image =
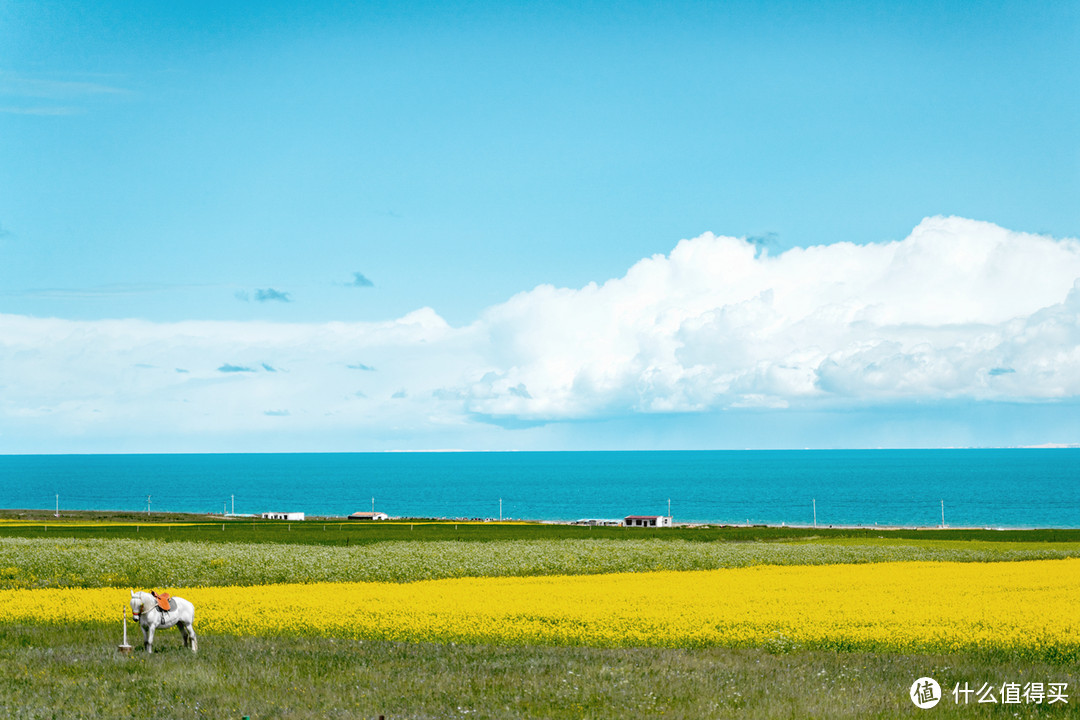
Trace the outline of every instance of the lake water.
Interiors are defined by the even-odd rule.
[[[0,456],[0,508],[53,508],[58,493],[61,509],[145,510],[149,494],[151,511],[220,512],[235,499],[235,512],[301,511],[311,515],[344,515],[373,507],[395,516],[498,517],[500,497],[504,518],[571,520],[582,518],[620,518],[628,514],[668,514],[668,499],[675,522],[812,524],[815,503],[818,524],[939,525],[944,500],[945,522],[952,526],[1028,527],[1080,527],[1080,449],[977,450],[577,452]]]

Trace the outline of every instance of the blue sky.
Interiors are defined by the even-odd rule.
[[[1029,444],[1080,441],[1080,425],[1066,409],[1077,394],[1076,336],[1047,329],[1074,326],[1075,239],[1080,233],[1080,12],[1075,3],[238,3],[8,2],[0,5],[0,388],[0,452],[109,450],[836,446]],[[724,273],[745,256],[727,237],[759,250],[742,275]],[[822,264],[847,270],[825,284],[805,280]],[[783,303],[793,295],[818,311],[809,319]],[[678,281],[697,262],[715,271]],[[923,281],[937,293],[924,313]],[[746,308],[766,296],[770,314]]]

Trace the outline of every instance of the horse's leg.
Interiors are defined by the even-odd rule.
[[[183,639],[183,643],[185,647],[190,647],[190,639],[188,629],[188,627],[184,622],[178,623],[178,627]]]
[[[155,629],[155,625],[150,625],[145,631],[145,648],[147,652],[152,654],[152,646],[154,638]]]
[[[187,633],[187,637],[189,641],[189,646],[193,653],[197,653],[198,645],[193,623],[191,623],[186,626]]]

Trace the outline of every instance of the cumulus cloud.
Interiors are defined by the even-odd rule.
[[[948,401],[1033,403],[1080,397],[1080,242],[1010,231],[988,223],[956,218],[928,218],[901,241],[864,245],[844,242],[771,254],[765,242],[707,234],[680,242],[669,254],[642,259],[621,277],[575,289],[542,285],[489,308],[467,327],[451,327],[430,307],[381,323],[151,322],[131,320],[85,322],[0,315],[0,429],[38,427],[42,433],[197,433],[276,431],[266,408],[290,408],[290,425],[317,433],[327,428],[392,429],[405,433],[434,428],[468,428],[477,422],[512,429],[582,419],[715,411],[762,412]],[[138,365],[186,369],[183,373],[139,370]]]
[[[480,322],[490,343],[491,367],[470,386],[469,410],[488,416],[559,419],[631,412],[679,412],[729,408],[950,399],[1031,400],[1068,397],[1080,393],[1080,289],[1080,242],[1009,231],[991,224],[956,218],[927,218],[903,241],[866,245],[844,242],[768,255],[758,242],[709,234],[680,242],[671,253],[642,260],[620,278],[574,290],[543,285],[488,310]],[[525,386],[530,398],[511,390]]]

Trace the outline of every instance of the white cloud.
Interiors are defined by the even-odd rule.
[[[452,329],[430,309],[422,309],[390,322],[303,324],[197,322],[165,323],[125,320],[87,322],[0,315],[0,435],[24,430],[28,417],[41,429],[63,435],[252,432],[279,427],[283,417],[309,428],[342,423],[359,427],[390,422],[407,426],[442,421],[436,408],[413,409],[417,418],[390,403],[390,395],[404,386],[429,391],[460,380],[467,356],[453,337],[469,333]],[[381,367],[381,372],[359,374],[349,367],[359,355]]]
[[[766,412],[792,407],[872,406],[883,403],[955,400],[1036,402],[1080,396],[1080,243],[1009,231],[988,223],[941,217],[924,220],[904,241],[863,246],[842,242],[769,256],[746,240],[708,234],[680,242],[669,255],[642,259],[619,278],[577,289],[541,286],[488,309],[470,326],[453,329],[429,308],[383,323],[307,324],[113,321],[83,322],[0,315],[0,434],[127,435],[317,431],[321,428],[415,432],[423,429],[467,427],[475,418],[516,428],[539,422],[624,415],[751,408]],[[246,368],[250,372],[221,372],[222,367]]]
[[[767,256],[743,239],[707,235],[680,242],[670,255],[641,260],[621,278],[575,290],[538,287],[488,311],[480,322],[492,340],[492,368],[473,388],[472,409],[485,414],[554,419],[636,411],[669,412],[735,407],[783,407],[796,403],[862,403],[953,398],[1029,400],[1080,395],[1079,315],[1080,242],[1012,232],[985,222],[938,217],[925,220],[904,241],[860,246],[843,242]],[[509,394],[508,387],[527,386],[531,398]],[[995,367],[1015,372],[990,374]]]

